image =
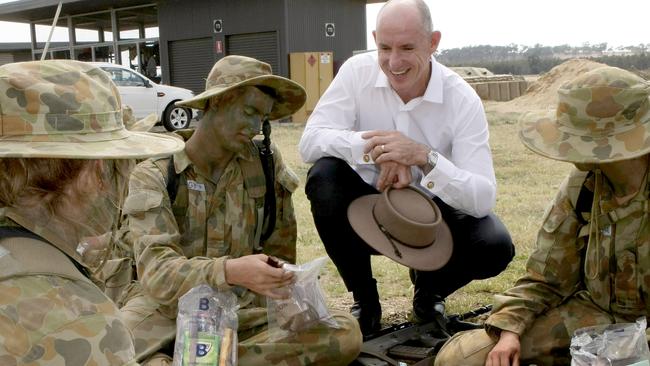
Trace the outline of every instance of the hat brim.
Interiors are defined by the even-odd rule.
[[[381,196],[381,194],[373,194],[360,197],[355,200],[349,205],[347,214],[349,222],[356,233],[371,247],[383,255],[401,264],[413,269],[425,271],[431,271],[439,269],[445,265],[449,260],[453,251],[453,242],[451,233],[448,227],[444,221],[440,222],[439,226],[436,230],[436,236],[433,244],[424,248],[414,248],[395,242],[394,244],[398,246],[401,257],[396,254],[392,244],[385,234],[381,231],[374,219],[372,214],[372,210],[376,202]]]
[[[577,134],[573,131],[564,130],[558,122],[555,112],[527,112],[520,119],[519,138],[526,147],[537,154],[556,160],[574,163],[604,163],[630,159],[648,154],[650,150],[650,109],[639,120],[636,124],[621,129],[615,130],[606,135],[596,136]]]
[[[206,104],[208,99],[233,89],[245,86],[266,86],[275,90],[277,94],[275,102],[269,116],[269,120],[275,120],[289,116],[299,110],[304,104],[306,100],[306,93],[303,87],[299,84],[289,79],[275,75],[264,75],[251,78],[241,82],[224,87],[215,86],[192,98],[177,102],[176,105],[181,106],[204,110]]]
[[[29,158],[58,158],[81,159],[142,159],[151,157],[166,156],[182,150],[185,144],[181,139],[170,136],[146,132],[134,132],[122,129],[117,131],[93,133],[56,135],[16,135],[0,136],[0,157]]]

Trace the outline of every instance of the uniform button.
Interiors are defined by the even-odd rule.
[[[370,160],[370,156],[368,154],[364,154],[363,157],[364,162],[369,162]]]
[[[435,184],[431,181],[427,183],[427,188],[429,189],[433,189],[434,185]]]

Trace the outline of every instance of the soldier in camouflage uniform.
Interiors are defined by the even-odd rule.
[[[112,237],[113,222],[119,215],[119,190],[127,183],[110,174],[123,160],[165,155],[181,150],[183,143],[168,136],[129,132],[123,127],[121,102],[117,89],[105,72],[95,66],[65,59],[7,64],[0,67],[0,365],[135,365],[135,351],[132,335],[122,320],[118,309],[89,278],[88,273],[98,270],[109,248],[106,239]]]
[[[243,365],[328,365],[347,364],[356,357],[360,349],[361,335],[356,321],[344,312],[334,315],[341,329],[334,329],[319,325],[290,339],[272,343],[268,342],[267,319],[263,296],[276,297],[283,295],[277,291],[293,281],[292,274],[266,264],[269,254],[293,263],[296,259],[296,224],[291,195],[298,185],[298,178],[284,163],[278,149],[274,145],[276,221],[272,235],[261,241],[265,179],[258,149],[251,139],[259,133],[263,119],[275,120],[290,115],[302,106],[306,97],[302,87],[290,80],[272,75],[268,64],[243,56],[228,56],[216,62],[207,79],[205,92],[178,105],[200,109],[205,113],[196,130],[187,141],[185,151],[175,154],[172,159],[152,159],[138,165],[131,176],[129,194],[124,208],[133,244],[139,283],[129,290],[127,303],[122,309],[126,320],[134,332],[139,359],[149,364],[164,364],[170,361],[169,355],[176,328],[177,302],[182,295],[202,282],[222,291],[230,289],[239,297],[238,362]],[[169,189],[171,178],[179,182],[176,189]]]
[[[569,346],[572,333],[580,327],[623,322],[634,322],[637,317],[650,315],[650,223],[649,219],[650,187],[648,172],[650,145],[650,84],[632,73],[613,67],[603,67],[584,74],[565,84],[558,90],[559,104],[554,116],[527,115],[522,119],[521,140],[532,151],[553,159],[574,163],[576,167],[562,184],[556,197],[547,211],[537,239],[537,246],[527,262],[527,274],[516,283],[515,287],[496,297],[493,313],[486,322],[485,329],[456,334],[447,342],[436,359],[436,365],[513,365],[533,363],[540,365],[565,365],[570,363]]]

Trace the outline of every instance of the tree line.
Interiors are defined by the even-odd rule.
[[[497,46],[484,45],[442,50],[436,57],[438,61],[448,66],[465,66],[484,67],[496,74],[511,74],[515,75],[538,74],[546,72],[570,58],[583,58],[629,70],[650,70],[650,44],[622,47],[615,49],[608,48],[606,43],[592,44],[585,43],[584,45],[577,47],[565,45],[555,46],[543,46],[538,44],[532,47],[519,45]]]

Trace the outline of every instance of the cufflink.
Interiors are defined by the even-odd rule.
[[[370,156],[368,154],[364,154],[363,157],[363,161],[367,163],[368,162],[370,161]]]
[[[429,181],[426,186],[427,186],[428,189],[433,189],[434,185],[434,183],[435,182]]]

